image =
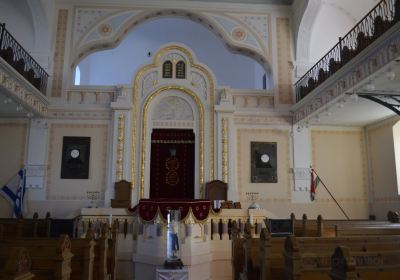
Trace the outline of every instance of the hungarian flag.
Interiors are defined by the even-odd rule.
[[[315,174],[313,169],[311,167],[311,180],[310,195],[311,201],[314,201],[315,197],[315,192],[318,185],[320,181],[320,178]],[[314,176],[315,175],[317,176]]]

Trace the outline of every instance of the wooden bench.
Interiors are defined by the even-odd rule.
[[[260,236],[260,247],[259,245],[260,255],[259,259],[260,263],[260,279],[269,279],[284,280],[284,256],[283,258],[285,237],[272,237],[269,230],[266,228],[262,228]]]
[[[396,248],[400,251],[400,236],[384,236],[380,237],[376,236],[362,236],[340,237],[299,237],[291,236],[286,238],[285,243],[285,250],[284,254],[285,260],[285,279],[305,279],[309,280],[316,279],[321,280],[326,279],[330,279],[328,274],[330,270],[330,260],[333,250],[338,246],[346,246],[356,251],[376,251]]]
[[[395,280],[399,279],[400,273],[400,250],[397,248],[374,251],[356,251],[344,246],[337,246],[331,259],[331,270],[329,274],[332,280],[354,280],[358,279],[369,280],[383,279],[388,280]]]
[[[291,217],[293,224],[294,231],[294,235],[299,236],[322,236],[324,235],[323,228],[323,220],[321,215],[318,215],[317,219],[315,220],[309,220],[306,214],[303,214],[302,220],[296,220],[294,215],[292,212]]]
[[[71,262],[72,273],[71,274],[71,280],[77,279],[88,280],[93,280],[93,276],[94,272],[93,273],[95,254],[95,247],[96,243],[94,240],[94,234],[91,228],[89,228],[86,234],[86,238],[76,238],[71,240],[72,245],[72,249],[71,251],[74,256]]]
[[[63,235],[58,238],[28,238],[0,239],[0,259],[7,258],[10,250],[14,247],[23,247],[27,249],[31,258],[31,270],[35,275],[35,279],[42,280],[69,280],[71,272],[71,260],[72,256],[71,249],[71,241],[67,235]]]
[[[108,239],[107,260],[107,274],[111,275],[111,280],[115,280],[116,278],[116,265],[118,256],[117,255],[117,237],[119,225],[118,227],[118,222],[117,220],[112,224],[110,237]]]
[[[50,230],[51,222],[50,215],[47,215],[45,219],[38,219],[37,213],[35,213],[32,219],[18,218],[6,218],[0,219],[0,225],[3,226],[3,230],[0,233],[0,238],[5,238],[9,237],[13,238],[30,237],[50,237]]]
[[[96,242],[94,250],[95,254],[94,261],[94,265],[93,269],[94,271],[93,275],[93,279],[98,280],[107,280],[111,279],[111,273],[109,273],[107,268],[108,252],[109,235],[108,230],[108,225],[106,224],[102,224],[101,228],[101,232],[100,236],[96,239]]]
[[[27,249],[22,247],[12,247],[9,252],[9,257],[4,260],[0,260],[0,280],[28,280],[33,279],[35,275],[30,272],[31,266],[31,259],[29,253]]]
[[[371,235],[376,235],[374,236],[383,235],[400,235],[400,228],[398,224],[386,225],[380,225],[382,226],[372,224],[370,225],[363,225],[365,226],[357,225],[352,226],[350,225],[346,226],[342,225],[340,226],[336,225],[335,230],[336,236],[355,236],[364,235],[362,236]]]
[[[238,280],[240,279],[240,275],[243,271],[244,263],[244,239],[241,235],[240,229],[239,226],[236,221],[233,221],[232,224],[232,235],[231,233],[232,239],[232,267],[233,271],[232,272],[233,278],[234,280]]]
[[[260,275],[260,244],[260,238],[254,238],[255,228],[250,223],[246,223],[244,230],[244,239],[243,243],[244,255],[244,260],[241,278],[240,279],[244,280],[259,279]]]

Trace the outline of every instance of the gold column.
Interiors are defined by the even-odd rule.
[[[118,118],[118,128],[117,149],[117,163],[116,180],[119,181],[123,179],[123,156],[124,144],[125,136],[124,138],[125,124],[125,117],[122,113]]]
[[[227,183],[228,183],[228,127],[227,118],[222,118],[222,180]]]

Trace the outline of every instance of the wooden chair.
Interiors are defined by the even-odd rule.
[[[212,201],[215,200],[227,200],[227,190],[228,188],[227,183],[224,182],[219,180],[212,180],[214,181],[207,182],[206,185],[206,199],[208,199]]]
[[[118,182],[115,182],[115,198],[111,200],[111,207],[114,208],[128,208],[132,205],[130,205],[131,187],[131,182],[125,181],[127,180],[122,180]]]

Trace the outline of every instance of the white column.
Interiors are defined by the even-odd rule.
[[[293,164],[294,186],[294,190],[292,193],[292,201],[296,203],[305,203],[310,202],[310,196],[309,192],[310,184],[310,174],[309,169],[312,162],[311,157],[311,144],[310,129],[305,127],[298,129],[297,124],[293,128],[293,139],[292,137],[293,145]]]
[[[48,126],[47,122],[41,119],[31,119],[29,127],[28,142],[26,168],[26,174],[27,200],[46,200],[46,191],[44,187],[45,185],[47,164],[48,136]]]
[[[228,182],[228,200],[237,201],[237,191],[234,174],[235,174],[235,146],[233,128],[233,115],[235,111],[235,108],[232,103],[232,98],[229,93],[229,88],[220,89],[221,93],[219,105],[215,106],[215,110],[217,115],[217,123],[216,127],[217,131],[216,136],[216,151],[217,155],[216,172],[216,179]]]
[[[109,163],[110,170],[108,186],[105,195],[105,205],[110,207],[111,200],[114,196],[114,183],[121,180],[131,181],[131,159],[132,137],[133,118],[132,113],[133,106],[132,105],[132,88],[127,86],[117,88],[117,96],[116,101],[111,103],[112,115],[112,134],[110,140],[111,155],[111,160]]]

